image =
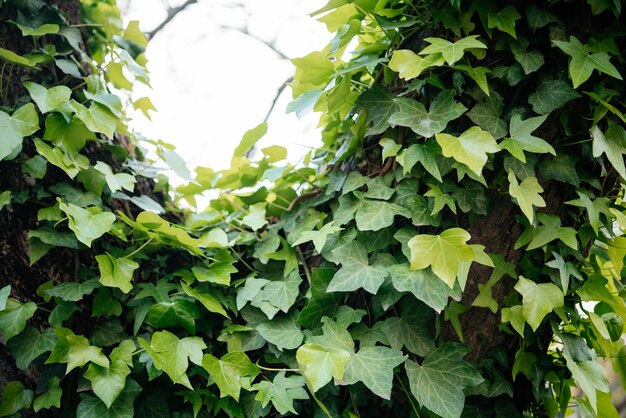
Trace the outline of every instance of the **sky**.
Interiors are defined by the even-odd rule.
[[[237,30],[227,29],[222,27],[247,28],[250,33],[268,42],[275,42],[275,47],[290,58],[295,58],[323,48],[331,38],[324,25],[307,15],[323,5],[325,1],[315,0],[200,0],[179,14],[149,42],[147,53],[152,89],[137,86],[135,97],[149,96],[158,110],[150,122],[139,114],[133,114],[135,129],[148,138],[161,139],[174,145],[190,168],[200,166],[222,169],[229,168],[232,152],[239,142],[244,132],[262,122],[278,89],[295,70],[291,62],[279,56],[262,42]],[[269,132],[259,143],[259,147],[277,144],[288,147],[290,162],[295,163],[312,147],[320,144],[319,133],[315,128],[320,115],[310,114],[299,120],[293,114],[285,115],[285,109],[291,98],[291,91],[288,87],[282,94],[269,120]],[[166,17],[167,1],[145,0],[120,1],[126,20],[139,20],[141,29],[148,32]],[[172,6],[183,2],[170,0]]]

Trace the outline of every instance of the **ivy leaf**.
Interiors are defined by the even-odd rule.
[[[508,6],[498,12],[494,13],[489,13],[488,18],[488,28],[491,29],[496,28],[503,32],[507,33],[513,37],[513,38],[517,38],[516,34],[515,25],[516,20],[520,19],[522,17],[513,6]]]
[[[126,380],[126,376],[131,373],[128,365],[122,361],[114,361],[108,367],[104,367],[92,363],[83,376],[90,381],[93,392],[110,408],[113,403],[121,393],[125,386]]]
[[[277,373],[272,382],[266,381],[262,381],[252,386],[253,389],[257,391],[255,398],[264,408],[271,401],[275,409],[281,414],[286,414],[290,412],[297,415],[293,405],[293,400],[305,400],[309,398],[304,388],[305,384],[304,380],[301,376],[293,375],[289,377],[285,377],[285,370]]]
[[[393,139],[389,138],[382,138],[379,143],[381,145],[382,149],[381,155],[382,161],[385,161],[387,158],[396,156],[401,149],[402,145],[396,143]]]
[[[96,396],[89,394],[81,394],[81,401],[76,410],[76,418],[90,418],[94,417],[103,418],[132,418],[135,416],[134,403],[135,399],[140,393],[142,388],[133,379],[126,379],[126,385],[121,393],[109,408]]]
[[[268,127],[267,123],[262,123],[257,126],[245,132],[239,144],[234,151],[233,154],[234,157],[242,157],[253,148],[255,143],[257,142],[267,133]]]
[[[361,381],[374,393],[384,399],[390,399],[393,379],[393,372],[394,368],[403,363],[408,357],[400,351],[385,347],[377,346],[379,347],[363,347],[351,358],[345,368],[345,372],[342,383],[351,384]]]
[[[107,185],[112,193],[116,192],[123,189],[128,191],[133,192],[136,180],[134,176],[126,173],[113,173],[111,167],[102,161],[98,161],[94,167],[98,171],[104,175]]]
[[[599,158],[604,152],[612,165],[622,178],[626,180],[626,168],[624,164],[623,155],[626,151],[626,131],[619,124],[611,124],[604,134],[596,124],[591,130],[593,141],[592,150],[594,158]]]
[[[495,139],[499,139],[505,136],[507,132],[507,128],[505,122],[500,117],[502,110],[502,97],[496,92],[491,92],[490,96],[485,98],[483,102],[478,103],[466,114],[470,119],[474,123],[491,134]]]
[[[600,218],[600,213],[608,214],[610,215],[609,207],[610,201],[606,198],[597,198],[592,201],[587,195],[577,190],[579,198],[565,202],[566,204],[578,207],[585,208],[589,218],[589,222],[597,236],[599,229],[602,225]]]
[[[471,263],[475,258],[475,254],[471,246],[466,243],[471,237],[468,232],[460,228],[451,228],[438,235],[432,235],[424,234],[415,236],[407,242],[411,252],[411,257],[410,261],[412,270],[420,270],[430,266],[434,274],[447,284],[453,290],[455,279],[459,271],[459,263],[466,261]]]
[[[528,177],[523,180],[521,184],[518,183],[515,175],[512,171],[508,173],[509,187],[509,194],[516,199],[518,205],[531,224],[532,225],[534,218],[534,213],[533,206],[540,207],[545,207],[546,203],[540,194],[543,190],[535,177]]]
[[[513,328],[517,331],[519,335],[523,337],[524,335],[525,318],[524,318],[522,305],[516,305],[509,308],[502,308],[501,313],[502,322],[504,323],[509,322]]]
[[[157,331],[153,334],[150,344],[142,338],[138,338],[138,342],[148,353],[151,357],[156,368],[165,372],[174,383],[179,383],[190,389],[193,389],[186,373],[188,367],[189,361],[197,365],[202,365],[202,350],[207,349],[206,345],[200,337],[187,337],[180,339],[176,336],[168,331]]]
[[[205,354],[202,360],[202,366],[211,376],[214,379],[220,390],[220,397],[224,397],[228,395],[238,401],[240,395],[241,383],[240,379],[247,376],[252,380],[261,370],[251,362],[246,354],[242,352],[231,352],[224,355],[220,360],[210,354]]]
[[[488,159],[487,153],[494,153],[500,151],[500,148],[490,133],[476,126],[474,126],[465,131],[458,137],[449,134],[437,133],[435,137],[442,150],[444,156],[448,158],[452,157],[457,161],[466,165],[475,173],[480,177],[482,174],[482,170]]]
[[[7,341],[14,337],[24,330],[26,326],[26,321],[34,315],[37,309],[37,305],[32,302],[22,303],[12,299],[8,299],[4,310],[0,311],[0,331],[3,335],[4,339]]]
[[[44,293],[49,296],[57,297],[65,301],[79,301],[86,295],[92,294],[93,290],[99,287],[98,280],[94,279],[91,279],[84,282],[65,282],[50,288],[44,290]]]
[[[304,338],[303,334],[299,327],[296,323],[294,315],[286,315],[274,319],[261,322],[255,328],[258,333],[267,341],[275,345],[281,351],[284,349],[295,349],[300,346]]]
[[[362,288],[372,294],[376,293],[388,275],[386,268],[378,265],[370,265],[365,247],[357,241],[353,241],[333,250],[333,255],[341,261],[342,266],[333,277],[327,288],[327,292],[331,292],[344,291],[349,292]]]
[[[210,294],[206,292],[202,292],[196,288],[191,288],[186,282],[181,282],[181,286],[184,292],[191,297],[199,301],[208,311],[220,314],[228,318],[228,315],[217,298]]]
[[[536,91],[529,96],[528,103],[532,105],[533,111],[539,114],[548,114],[553,111],[562,107],[571,100],[581,97],[581,95],[572,88],[570,84],[563,80],[544,80],[538,87]]]
[[[434,348],[434,337],[433,333],[434,315],[426,306],[419,302],[413,304],[410,308],[403,309],[401,316],[388,318],[383,323],[382,330],[386,337],[391,347],[395,350],[401,350],[404,346],[411,352],[421,356],[426,355],[430,350]]]
[[[418,53],[422,55],[440,54],[449,66],[451,66],[456,62],[463,58],[465,50],[470,49],[487,49],[486,45],[479,41],[477,35],[471,35],[455,42],[451,42],[440,38],[425,38],[424,40],[431,44]]]
[[[532,135],[532,132],[539,128],[545,121],[549,115],[530,118],[522,120],[520,114],[516,114],[511,118],[509,131],[511,136],[500,143],[501,147],[507,150],[516,158],[525,163],[526,159],[523,151],[527,151],[533,153],[549,153],[556,156],[556,152],[552,146],[544,140],[538,137]]]
[[[33,403],[33,408],[36,413],[42,409],[48,409],[52,407],[61,408],[61,402],[62,390],[59,383],[60,379],[55,376],[48,379],[48,390],[36,398]]]
[[[434,53],[423,58],[416,54],[410,50],[395,50],[388,64],[390,69],[399,73],[400,79],[409,80],[418,77],[426,70],[432,67],[444,65],[445,60],[442,54]],[[463,55],[463,51],[461,51],[461,58]],[[437,38],[429,38],[433,40]]]
[[[417,162],[421,163],[425,170],[440,182],[443,182],[436,158],[440,153],[440,148],[435,141],[432,139],[423,144],[413,144],[399,153],[397,157],[397,161],[403,168],[403,174],[409,173]]]
[[[0,289],[0,312],[6,309],[7,304],[11,291],[11,285],[7,285],[1,288]]]
[[[85,170],[89,168],[89,162],[88,158],[80,154],[73,154],[65,152],[59,147],[51,147],[39,139],[35,139],[34,142],[38,153],[46,159],[49,163],[62,169],[70,178],[74,178],[81,170]]]
[[[545,263],[546,266],[555,269],[559,270],[559,275],[562,289],[564,293],[567,293],[569,286],[569,279],[571,275],[577,278],[582,281],[583,279],[577,268],[575,264],[570,262],[566,262],[561,255],[553,251],[552,254],[555,257],[552,261]]]
[[[310,384],[313,391],[315,392],[328,383],[333,377],[339,380],[343,378],[345,366],[352,357],[351,353],[342,349],[307,343],[298,348],[296,356],[300,370]]]
[[[564,294],[558,287],[551,283],[547,283],[537,284],[520,276],[515,288],[522,296],[522,310],[524,317],[533,330],[536,331],[545,316],[554,309],[564,306]]]
[[[105,368],[109,368],[109,359],[101,352],[102,348],[90,345],[88,340],[84,336],[78,335],[69,335],[65,338],[69,344],[66,373],[67,374],[76,367],[79,367],[91,362],[101,366]]]
[[[583,45],[573,34],[568,42],[562,41],[553,41],[556,46],[571,57],[569,65],[569,73],[575,89],[592,75],[593,70],[606,74],[619,80],[622,80],[620,73],[610,62],[608,53],[604,52],[597,52],[593,53],[587,45]]]
[[[472,67],[468,65],[456,65],[455,69],[461,70],[467,74],[471,79],[475,81],[482,91],[488,96],[490,95],[490,91],[486,75],[491,72],[488,68],[484,67]]]
[[[6,384],[3,389],[3,396],[2,401],[0,404],[0,416],[4,417],[7,416],[12,416],[21,410],[30,408],[34,394],[32,390],[25,388],[22,382],[18,381],[13,381]]]
[[[366,110],[368,124],[371,124],[367,131],[367,135],[376,135],[384,132],[389,126],[388,120],[392,114],[396,112],[397,106],[394,101],[394,97],[385,87],[375,84],[371,89],[366,91],[360,95],[356,104]]]
[[[131,282],[135,271],[139,266],[139,264],[132,260],[124,257],[117,258],[108,253],[106,254],[95,256],[100,273],[100,283],[105,286],[119,288],[122,292],[127,293],[134,287]]]
[[[292,246],[296,246],[304,243],[310,241],[312,241],[317,252],[321,253],[322,249],[324,246],[329,235],[333,234],[344,229],[336,225],[331,221],[325,225],[317,231],[303,231],[295,242],[293,242]]]
[[[299,272],[295,269],[282,279],[269,281],[263,284],[262,288],[252,299],[252,305],[258,307],[271,319],[280,310],[287,313],[296,301],[299,294],[299,287],[302,282]]]
[[[44,353],[51,351],[55,345],[56,339],[52,328],[47,328],[42,332],[35,328],[30,326],[6,343],[7,349],[11,352],[15,359],[17,367],[22,371],[26,371],[31,362]]]
[[[424,105],[416,100],[405,98],[397,98],[394,100],[398,107],[398,111],[393,114],[389,119],[389,124],[409,127],[416,133],[427,138],[431,137],[435,134],[444,130],[449,122],[461,116],[467,109],[463,104],[454,101],[454,90],[445,90],[439,94],[431,104],[430,109],[427,111]]]
[[[439,415],[445,417],[456,418],[460,417],[464,407],[465,401],[464,389],[476,386],[484,381],[475,368],[462,359],[467,352],[466,347],[460,344],[445,343],[440,347],[429,352],[421,365],[409,360],[405,362],[405,367],[409,381],[411,392],[422,406]]]
[[[195,319],[199,317],[200,313],[195,303],[185,299],[177,299],[170,301],[165,301],[154,304],[149,308],[145,319],[148,324],[158,328],[173,327],[181,327],[191,334],[195,334]]]
[[[100,237],[111,230],[113,223],[116,219],[115,215],[110,212],[95,212],[97,208],[92,208],[93,212],[90,210],[82,208],[71,203],[66,204],[60,201],[59,207],[68,217],[68,226],[75,234],[78,240],[90,247],[92,241]]]
[[[10,157],[21,149],[23,138],[36,132],[39,128],[39,122],[37,113],[33,104],[29,103],[16,110],[10,117],[7,113],[0,111],[0,160]]]
[[[515,59],[522,67],[526,75],[530,74],[538,70],[544,63],[544,59],[542,54],[538,51],[527,51],[528,43],[527,41],[523,43],[519,42],[511,44],[511,51]]]
[[[265,214],[266,214],[266,207],[264,203],[259,203],[248,207],[249,213],[242,218],[242,223],[243,223],[251,228],[255,231],[263,227],[267,222]]]
[[[383,201],[362,198],[360,207],[356,211],[355,219],[357,227],[360,231],[377,231],[393,224],[394,219],[396,215],[407,217],[410,217],[410,212],[405,208],[394,203]]]
[[[98,103],[92,103],[89,108],[73,100],[70,103],[77,116],[90,131],[103,134],[112,139],[115,132],[118,120],[106,107]]]
[[[398,264],[387,267],[391,276],[393,285],[395,289],[401,292],[410,292],[418,299],[425,303],[437,312],[441,312],[447,305],[449,297],[459,297],[458,293],[449,288],[444,282],[434,275],[431,269],[411,270],[409,264]]]
[[[63,113],[70,113],[72,108],[66,109],[71,96],[71,89],[66,86],[61,85],[48,89],[43,86],[33,82],[28,81],[23,83],[24,87],[28,90],[31,97],[42,113],[47,113],[56,110],[60,111]]]

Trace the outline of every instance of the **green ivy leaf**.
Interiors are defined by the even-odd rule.
[[[142,338],[138,338],[139,343],[151,357],[156,368],[165,372],[174,383],[179,383],[190,389],[193,389],[186,373],[190,361],[195,364],[201,366],[203,355],[202,350],[207,348],[203,340],[199,337],[187,337],[180,339],[168,331],[158,331],[153,334],[150,344]]]
[[[476,386],[484,381],[480,374],[468,363],[462,360],[467,351],[464,345],[447,343],[429,352],[421,365],[409,360],[404,364],[409,380],[411,392],[422,406],[437,414],[445,417],[456,418],[460,417],[464,407],[465,399],[464,389]]]
[[[302,282],[302,278],[297,270],[293,270],[285,278],[270,281],[266,281],[263,285],[261,290],[252,298],[252,305],[258,307],[271,319],[280,311],[287,313],[296,301],[299,294],[299,287]]]
[[[1,331],[6,342],[23,331],[26,326],[26,321],[34,315],[37,309],[37,305],[32,302],[22,303],[12,299],[8,299],[4,310],[0,311],[0,333]]]
[[[300,346],[304,338],[304,336],[298,325],[296,324],[294,315],[286,315],[274,319],[261,322],[255,328],[258,333],[267,341],[275,345],[281,351],[284,349],[295,349]]]
[[[540,194],[543,190],[535,177],[528,177],[523,180],[521,184],[518,183],[515,174],[511,171],[508,176],[509,184],[509,194],[516,199],[518,205],[531,224],[532,225],[534,218],[534,213],[533,206],[540,207],[545,207],[546,203]]]
[[[0,289],[0,312],[6,309],[7,304],[11,291],[11,285],[7,285],[1,288]]]
[[[353,241],[333,250],[333,255],[337,257],[341,262],[342,266],[337,272],[327,287],[327,292],[333,292],[342,291],[349,292],[362,288],[375,295],[388,275],[388,271],[385,267],[378,265],[370,265],[365,247],[357,241]]]
[[[257,391],[255,398],[264,407],[271,401],[275,409],[281,414],[286,414],[290,412],[297,415],[293,405],[293,400],[305,400],[309,398],[304,388],[305,384],[304,380],[301,376],[293,375],[285,378],[285,372],[281,370],[274,378],[272,382],[266,381],[262,381],[252,386],[253,389]]]
[[[345,366],[349,361],[352,356],[350,352],[337,348],[307,343],[298,348],[296,356],[300,370],[310,384],[313,391],[315,392],[324,386],[334,378],[339,380],[343,378]]]
[[[452,157],[457,161],[466,165],[475,173],[480,177],[482,174],[482,170],[488,159],[487,153],[494,153],[500,151],[500,148],[490,133],[478,127],[474,126],[465,131],[458,137],[449,134],[437,133],[435,137],[442,150],[444,156],[448,158]]]
[[[496,28],[503,32],[507,33],[513,37],[517,39],[515,27],[515,22],[521,18],[521,16],[516,9],[512,6],[508,6],[498,12],[488,14],[488,28],[491,29]]]
[[[93,392],[110,408],[114,402],[122,392],[126,383],[126,378],[130,372],[128,365],[122,361],[112,361],[108,368],[92,363],[83,376],[90,381]]]
[[[57,297],[65,301],[79,301],[86,295],[90,294],[99,286],[98,279],[91,279],[84,282],[65,282],[50,288],[44,290],[44,293],[49,296]]]
[[[355,219],[357,227],[360,231],[377,231],[393,224],[394,219],[397,214],[408,218],[411,214],[407,209],[394,203],[377,200],[373,200],[362,198],[361,203],[356,212]]]
[[[485,98],[484,101],[478,103],[468,112],[466,114],[470,119],[474,123],[491,134],[495,139],[499,139],[505,136],[507,132],[507,128],[505,122],[500,118],[502,111],[502,97],[496,92],[491,92],[490,96]]]
[[[263,203],[259,203],[248,207],[249,213],[242,218],[243,223],[251,228],[255,231],[263,227],[267,222],[265,214],[266,214],[266,205]]]
[[[62,390],[59,383],[60,379],[55,376],[48,379],[48,387],[47,391],[35,398],[33,404],[33,408],[36,413],[43,409],[48,409],[53,407],[60,408],[61,404]]]
[[[589,218],[589,222],[597,236],[599,232],[599,228],[603,226],[600,220],[600,214],[603,213],[610,216],[609,206],[610,202],[607,198],[597,198],[592,201],[587,195],[577,190],[579,198],[565,202],[566,204],[578,207],[585,208]]]
[[[545,316],[556,308],[562,307],[564,303],[564,294],[558,287],[550,283],[537,284],[520,276],[515,288],[522,296],[522,311],[526,321],[535,332]]]
[[[84,336],[76,335],[68,335],[66,338],[69,348],[67,358],[67,362],[66,375],[75,368],[83,366],[89,362],[91,362],[105,368],[109,368],[109,359],[101,352],[103,348],[90,345],[88,340]]]
[[[24,87],[28,90],[31,97],[42,113],[46,113],[57,110],[63,113],[71,114],[71,109],[68,105],[71,95],[71,89],[62,85],[48,89],[43,86],[33,82],[28,81],[23,83]]]
[[[100,273],[100,283],[105,286],[119,288],[122,292],[127,293],[133,288],[132,281],[134,271],[139,268],[139,264],[132,260],[124,257],[117,258],[108,253],[106,254],[95,256]]]
[[[455,42],[451,42],[444,39],[431,37],[423,39],[427,42],[431,44],[418,53],[421,55],[425,55],[440,54],[449,66],[451,66],[458,61],[463,58],[466,49],[487,49],[487,46],[479,40],[477,35],[472,35],[460,39]]]
[[[132,418],[135,416],[134,403],[135,399],[140,394],[142,387],[129,377],[126,381],[126,385],[121,393],[109,408],[96,396],[89,394],[81,394],[81,400],[76,411],[76,418],[90,418],[94,417],[103,418]]]
[[[92,241],[100,237],[111,230],[113,223],[116,219],[115,215],[110,212],[97,212],[96,208],[84,209],[71,203],[66,204],[60,201],[59,207],[68,217],[68,226],[75,234],[78,240],[90,247]]]
[[[609,61],[609,55],[605,52],[592,52],[588,45],[583,45],[573,34],[568,42],[562,41],[553,41],[556,46],[571,57],[569,65],[569,72],[574,88],[576,88],[587,80],[591,76],[593,71],[596,70],[601,73],[604,73],[619,80],[622,80],[620,73]]]
[[[389,124],[409,127],[416,133],[428,138],[444,130],[450,121],[454,120],[461,116],[468,109],[463,105],[454,100],[454,90],[445,90],[439,94],[431,104],[428,112],[423,104],[415,100],[406,98],[397,98],[394,100],[398,107],[398,111],[393,114],[389,119]]]
[[[437,312],[441,312],[447,305],[449,296],[457,299],[461,296],[449,287],[433,273],[431,269],[411,270],[409,264],[398,264],[387,267],[391,276],[393,285],[395,289],[401,292],[410,292],[418,299],[425,303]]]
[[[617,124],[611,124],[604,134],[597,125],[593,126],[591,133],[593,140],[593,157],[598,159],[604,152],[612,165],[617,171],[623,179],[626,179],[626,168],[624,164],[623,155],[626,151],[626,130]]]
[[[320,254],[324,246],[329,235],[333,234],[344,229],[336,225],[331,221],[325,225],[317,231],[303,231],[298,237],[292,244],[292,246],[296,246],[304,243],[310,241],[312,241],[316,250]]]
[[[430,350],[434,348],[434,334],[433,330],[434,318],[434,314],[423,304],[418,302],[408,306],[401,312],[401,316],[388,318],[384,321],[381,329],[387,338],[390,346],[395,350],[401,350],[404,346],[411,352],[421,356],[426,355]]]
[[[397,111],[397,106],[394,101],[395,97],[385,88],[379,85],[375,84],[371,89],[366,91],[360,95],[356,103],[366,111],[368,124],[371,124],[367,131],[367,135],[376,135],[384,132],[390,126],[388,121],[392,114]]]
[[[88,158],[80,154],[73,154],[65,152],[60,147],[51,147],[39,139],[35,139],[34,142],[35,143],[37,152],[53,165],[63,169],[70,178],[74,178],[81,170],[89,169],[89,162]]]
[[[257,126],[245,132],[239,144],[235,149],[233,153],[233,157],[242,157],[254,147],[255,143],[259,141],[267,132],[268,127],[267,123],[262,123]]]
[[[541,52],[536,50],[532,51],[527,51],[528,42],[523,42],[511,43],[511,51],[515,59],[522,67],[526,75],[530,74],[536,71],[544,64],[544,60],[543,56]]]
[[[39,129],[39,121],[37,113],[33,104],[29,103],[16,110],[10,117],[7,113],[0,111],[0,160],[16,155],[21,149],[23,138],[33,134]]]
[[[8,62],[22,66],[27,67],[36,67],[36,62],[31,61],[30,59],[24,56],[20,56],[12,51],[2,48],[0,48],[0,58]]]
[[[220,397],[230,396],[239,402],[241,384],[241,378],[248,377],[253,380],[255,376],[259,374],[260,369],[250,361],[247,355],[242,352],[229,352],[220,359],[209,354],[205,354],[202,360],[202,366],[211,376],[215,381],[220,390]]]
[[[535,153],[549,153],[556,156],[556,152],[552,146],[544,140],[538,137],[532,135],[532,132],[539,128],[547,119],[548,115],[530,118],[522,120],[520,114],[516,114],[511,118],[509,131],[511,137],[506,139],[500,143],[501,147],[507,150],[516,158],[525,163],[526,159],[523,151]]]
[[[471,246],[466,243],[471,237],[468,232],[460,228],[451,228],[438,235],[432,235],[424,234],[415,236],[407,242],[411,252],[411,270],[420,270],[431,266],[433,273],[452,289],[454,288],[454,283],[459,270],[459,263],[475,261],[475,254]]]
[[[573,89],[569,83],[564,80],[546,80],[540,83],[536,91],[529,96],[528,101],[532,106],[534,112],[544,115],[562,107],[571,100],[581,97],[581,95]]]
[[[403,363],[408,357],[400,351],[385,347],[377,346],[379,347],[363,347],[354,355],[346,365],[342,383],[351,384],[361,381],[374,393],[384,399],[390,399],[391,394],[394,368]]]
[[[112,139],[116,128],[118,120],[105,106],[98,103],[92,103],[89,108],[73,100],[70,103],[77,116],[84,124],[91,132],[101,133]]]
[[[22,382],[18,381],[13,381],[6,384],[3,389],[3,394],[2,401],[0,404],[0,416],[11,416],[21,410],[30,408],[34,395],[32,390],[25,388]]]
[[[443,182],[440,170],[436,159],[440,152],[440,148],[436,142],[436,141],[432,139],[423,144],[413,144],[403,150],[398,154],[397,159],[398,163],[403,167],[403,174],[409,173],[417,162],[421,164],[427,172],[440,182]]]
[[[106,183],[112,193],[116,192],[123,189],[128,191],[133,192],[136,181],[135,176],[125,173],[113,173],[111,167],[102,161],[98,161],[94,168],[105,176]]]
[[[47,328],[42,332],[35,328],[29,326],[20,333],[7,342],[6,346],[15,359],[17,367],[23,371],[27,370],[31,362],[41,355],[52,350],[56,342],[56,338],[52,328]]]
[[[224,309],[222,305],[216,297],[209,293],[200,291],[198,288],[191,288],[186,282],[181,282],[181,286],[184,292],[191,297],[192,297],[199,301],[208,311],[220,314],[228,318],[228,315]]]
[[[445,60],[443,55],[439,53],[430,54],[423,58],[416,54],[410,50],[395,50],[388,64],[390,69],[399,73],[400,79],[409,80],[418,77],[428,68],[440,66],[444,64]],[[461,51],[461,58],[463,55],[463,51]],[[437,38],[429,38],[433,40]]]
[[[174,327],[181,327],[191,334],[195,334],[195,319],[200,316],[199,308],[192,302],[185,299],[174,299],[176,300],[160,302],[152,305],[148,310],[145,320],[148,324],[159,328]]]

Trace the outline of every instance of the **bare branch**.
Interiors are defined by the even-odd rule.
[[[263,122],[267,122],[270,116],[274,109],[276,104],[282,93],[287,86],[292,80],[293,82],[293,77],[290,77],[284,81],[278,89],[276,94],[266,115],[263,120]]]
[[[275,41],[268,41],[250,32],[247,27],[234,27],[226,25],[220,25],[220,29],[236,31],[248,36],[257,41],[265,45],[275,53],[281,58],[286,60],[290,60],[290,57],[278,49],[275,44]]]
[[[177,7],[172,7],[168,9],[167,13],[167,17],[158,25],[155,28],[145,34],[150,40],[181,12],[189,6],[198,2],[198,0],[188,0],[184,2],[184,3]]]

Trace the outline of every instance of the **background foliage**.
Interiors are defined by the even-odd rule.
[[[134,21],[124,27],[114,0],[82,0],[80,24],[62,2],[2,2],[3,32],[19,41],[0,49],[3,68],[0,157],[2,220],[25,232],[2,245],[5,286],[0,289],[0,331],[18,379],[4,384],[0,415],[43,414],[85,417],[274,416],[291,413],[306,416],[460,416],[565,416],[573,406],[584,416],[617,416],[599,358],[605,359],[626,380],[625,348],[621,338],[626,311],[622,281],[626,220],[622,201],[626,136],[623,108],[624,26],[620,1],[550,2],[334,0],[315,13],[334,36],[325,49],[295,60],[292,112],[320,111],[323,145],[296,167],[285,163],[286,149],[275,145],[261,150],[260,158],[250,159],[250,151],[268,128],[264,123],[247,132],[233,156],[230,169],[220,172],[198,167],[191,182],[173,190],[160,169],[164,164],[183,178],[191,176],[171,145],[133,133],[124,109],[132,106],[149,114],[150,99],[127,100],[134,82],[149,83],[143,51],[147,41]],[[220,191],[207,209],[192,211],[197,195],[207,190]],[[28,267],[18,269],[21,250],[29,256]]]

